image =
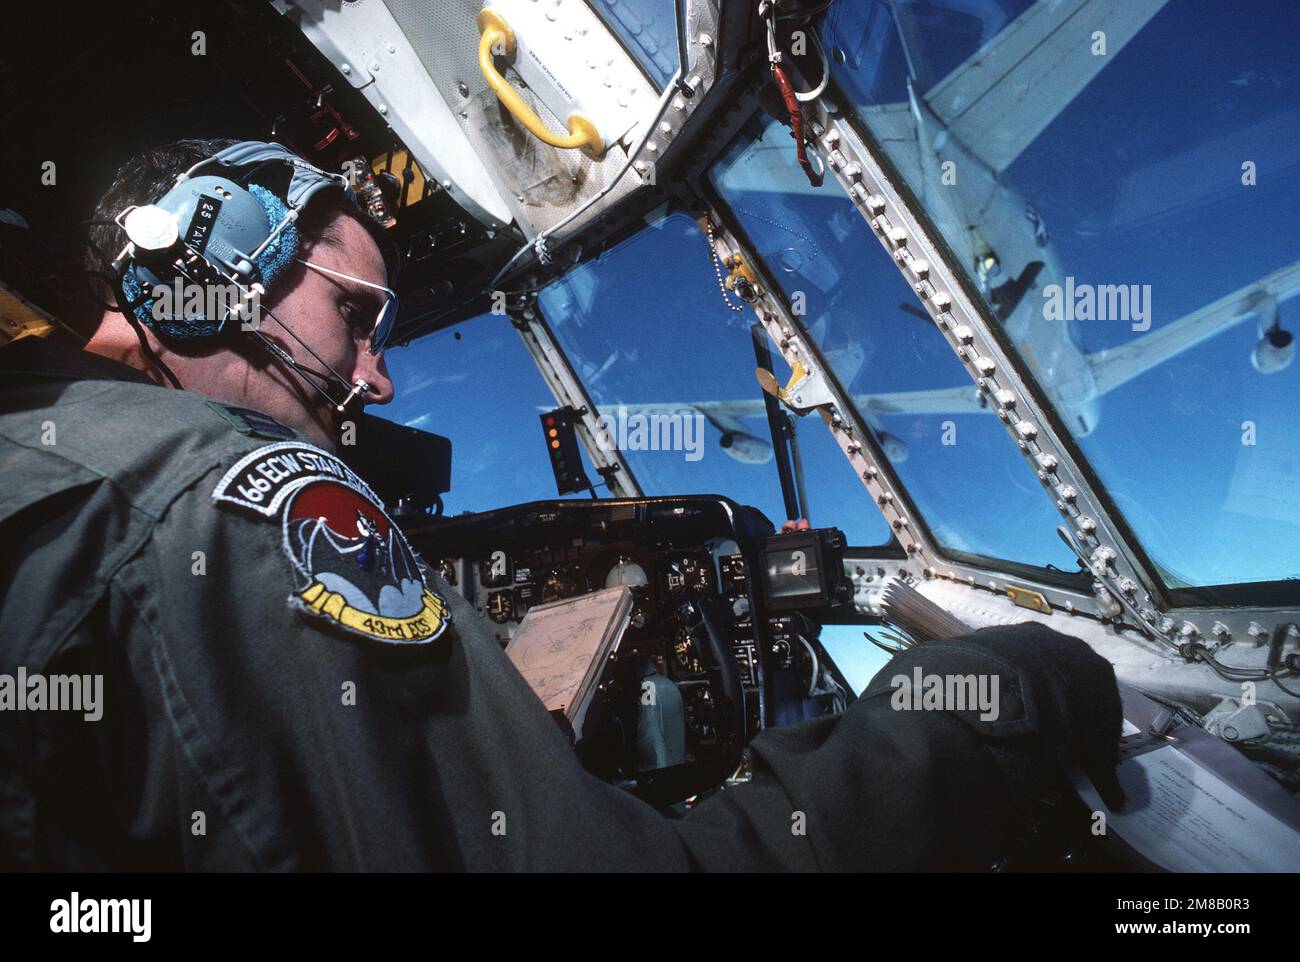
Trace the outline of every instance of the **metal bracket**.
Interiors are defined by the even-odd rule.
[[[782,402],[797,415],[803,416],[818,408],[834,404],[834,399],[821,371],[810,371],[803,361],[796,361],[792,366],[792,375],[786,387],[781,387],[771,372],[761,368],[756,371],[757,378],[764,391]]]

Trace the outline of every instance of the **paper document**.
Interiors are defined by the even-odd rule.
[[[1177,872],[1220,871],[1261,872],[1293,871],[1300,862],[1300,834],[1176,747],[1168,745],[1121,762],[1116,773],[1129,801],[1120,812],[1107,812],[1107,827],[1160,867]]]
[[[619,587],[534,607],[527,614],[506,650],[507,655],[549,711],[562,711],[577,731],[581,731],[581,722],[610,653],[616,650],[630,619],[632,597],[629,588]]]

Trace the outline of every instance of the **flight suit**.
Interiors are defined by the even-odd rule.
[[[1105,772],[1121,720],[1110,667],[1081,643],[1033,625],[954,641],[895,660],[844,715],[762,733],[752,744],[754,781],[717,794],[678,820],[583,771],[568,743],[466,600],[421,565],[411,567],[404,541],[361,481],[274,420],[188,392],[159,388],[134,368],[30,338],[0,350],[0,674],[102,675],[102,718],[88,722],[80,712],[0,710],[0,869],[394,870],[986,869],[1016,832],[1027,803],[1067,754],[1092,754],[1094,769]],[[912,671],[908,658],[938,672],[946,665],[1002,674],[1000,720],[982,722],[973,712],[899,711],[890,706],[890,673]]]

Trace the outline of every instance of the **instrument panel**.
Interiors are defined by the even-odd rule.
[[[743,747],[774,718],[809,717],[826,712],[798,697],[813,686],[800,680],[817,661],[815,631],[799,631],[799,614],[768,614],[762,596],[759,549],[774,527],[761,513],[717,496],[598,501],[546,501],[449,519],[408,521],[407,533],[423,557],[478,610],[502,646],[507,645],[532,606],[625,585],[634,597],[630,624],[602,683],[605,703],[595,730],[572,734],[582,763],[601,777],[629,785],[656,803],[670,804],[722,783],[743,767]],[[647,706],[646,692],[658,693]]]

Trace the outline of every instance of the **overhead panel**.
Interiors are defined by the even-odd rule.
[[[302,28],[305,35],[378,110],[422,166],[462,207],[492,230],[514,220],[528,238],[556,224],[614,182],[626,165],[630,146],[656,112],[659,93],[584,0],[493,0],[485,6],[482,0],[342,0],[275,0],[276,6]],[[575,116],[586,118],[595,132],[581,147],[554,146],[537,135],[548,132],[564,140]],[[605,203],[613,203],[642,184],[640,177],[626,176],[610,192]],[[485,29],[507,26],[512,43],[494,35],[489,55],[479,57]]]

